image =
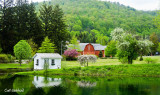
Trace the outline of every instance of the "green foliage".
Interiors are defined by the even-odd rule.
[[[21,66],[21,60],[23,59],[27,59],[31,58],[31,48],[29,44],[24,40],[20,40],[14,47],[14,53],[16,58],[19,59],[19,62]]]
[[[157,51],[160,53],[160,42],[158,45]]]
[[[48,37],[45,37],[44,41],[42,43],[40,48],[39,46],[39,50],[36,52],[41,53],[54,53],[55,51],[55,46],[52,42],[51,44],[50,38],[49,40]]]
[[[147,58],[145,58],[146,63],[148,64],[152,63],[156,63],[158,61],[155,59],[153,59],[149,57]]]
[[[105,55],[108,57],[115,57],[116,53],[117,54],[116,41],[112,40],[107,44],[107,47],[105,49]]]
[[[138,43],[139,50],[140,60],[141,62],[143,60],[142,56],[145,55],[149,55],[147,54],[151,53],[151,48],[153,45],[153,43],[151,41],[147,40],[139,40]]]
[[[9,61],[9,59],[7,55],[5,54],[0,54],[0,63],[8,63]]]
[[[32,51],[32,55],[33,57],[36,53],[38,49],[38,45],[32,40],[34,39],[31,39],[27,40],[27,41],[30,46],[31,46]]]
[[[102,51],[100,51],[99,56],[100,58],[104,56],[103,55]]]
[[[32,78],[30,77],[18,77],[14,80],[13,85],[13,89],[18,90],[18,89],[24,91],[22,92],[16,92],[20,95],[26,95],[29,90],[30,90],[32,82]]]
[[[117,55],[121,61],[121,59],[126,59],[127,57],[128,64],[132,64],[133,63],[133,59],[134,61],[138,56],[138,42],[134,35],[130,33],[124,32],[123,29],[117,28],[113,31],[112,31],[111,35],[113,40],[117,41],[117,47],[118,51]]]
[[[150,36],[150,41],[152,41],[153,45],[151,48],[151,51],[154,56],[155,54],[157,51],[157,49],[159,44],[158,37],[154,31]]]
[[[78,41],[76,37],[74,36],[73,36],[68,47],[68,48],[72,49],[76,49],[77,51],[81,51],[80,48],[79,42]]]
[[[61,44],[60,44],[61,42],[63,46],[62,49],[63,47],[63,51],[66,45],[66,41],[70,40],[69,39],[69,32],[67,30],[67,25],[66,25],[64,16],[63,11],[59,6],[60,5],[55,5],[54,7],[51,5],[43,4],[40,10],[40,17],[41,21],[43,24],[42,26],[44,30],[45,36],[48,36],[49,40],[50,38],[53,43],[54,41],[54,45],[55,44],[57,49],[56,51],[60,53],[61,49]]]

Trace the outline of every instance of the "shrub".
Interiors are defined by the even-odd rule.
[[[13,63],[16,58],[10,54],[7,54],[7,58],[8,57],[10,63]]]
[[[145,61],[149,64],[152,63],[156,63],[157,61],[157,59],[153,59],[148,57],[146,59],[145,57]]]
[[[77,60],[76,55],[77,57],[79,53],[75,50],[77,49],[69,49],[64,52],[64,56],[66,56],[66,60]]]
[[[5,54],[0,54],[0,63],[6,63],[10,62],[10,61],[7,55]]]
[[[96,62],[97,58],[95,55],[80,55],[82,56],[78,56],[78,60],[80,63],[80,64],[85,66],[85,64],[86,62],[88,67],[88,62]]]

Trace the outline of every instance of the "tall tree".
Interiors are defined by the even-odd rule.
[[[50,40],[54,42],[57,48],[57,51],[56,52],[60,53],[61,51],[61,47],[63,43],[63,49],[66,47],[64,47],[66,43],[66,41],[70,40],[69,39],[69,32],[67,30],[67,26],[65,21],[63,12],[61,8],[60,9],[59,5],[57,5],[53,8],[52,6],[44,4],[41,8],[40,11],[40,16],[41,14],[40,18],[42,22],[43,26],[42,24],[45,34],[46,37],[47,35]]]
[[[60,5],[55,5],[55,6],[52,13],[52,19],[51,23],[52,23],[51,31],[49,33],[49,35],[48,35],[51,40],[54,41],[57,48],[57,52],[59,52],[60,54],[61,48],[60,50],[61,44],[59,43],[63,42],[62,43],[65,47],[66,41],[70,40],[69,39],[69,32],[68,32],[66,23],[64,18],[64,14],[62,10],[59,6]],[[65,48],[64,46],[63,48]]]
[[[0,34],[1,46],[3,50],[2,52],[7,53],[11,53],[12,50],[13,52],[13,48],[14,44],[17,44],[13,41],[15,40],[15,36],[14,36],[16,32],[14,30],[14,22],[15,24],[14,15],[14,0],[0,0]]]
[[[40,18],[42,22],[42,25],[43,31],[45,34],[45,36],[47,36],[49,32],[50,30],[51,32],[51,26],[52,28],[51,24],[51,20],[52,16],[53,8],[51,5],[48,5],[44,3],[41,7],[39,11],[40,11]]]
[[[151,40],[153,44],[151,48],[151,52],[154,56],[157,51],[158,45],[159,44],[158,37],[154,31],[150,36],[149,40],[150,38],[150,42]]]

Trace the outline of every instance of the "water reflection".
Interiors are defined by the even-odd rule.
[[[62,76],[58,78],[55,76],[46,77],[44,76],[16,76],[7,78],[6,76],[2,78],[0,78],[0,95],[160,95],[160,78],[144,78],[140,77],[128,78],[108,78],[90,77],[84,77],[66,76]],[[4,89],[24,89],[24,92],[18,92],[6,93],[5,94]]]
[[[59,86],[61,83],[61,78],[54,78],[46,77],[38,76],[34,76],[34,80],[32,82],[36,88],[43,87],[48,87]]]
[[[95,87],[96,86],[96,82],[84,81],[78,81],[77,84],[79,87]]]

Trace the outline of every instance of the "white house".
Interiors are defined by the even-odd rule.
[[[49,65],[48,69],[60,69],[61,67],[61,62],[62,56],[58,55],[60,54],[54,53],[37,53],[33,56],[34,60],[34,68],[35,70],[44,69],[44,64],[47,63],[48,63],[48,67]]]
[[[39,76],[34,76],[34,81],[31,82],[35,85],[36,88],[44,87],[48,87],[59,86],[61,83],[61,78],[55,78],[45,77],[47,78]],[[45,81],[46,81],[46,82],[45,83]]]

